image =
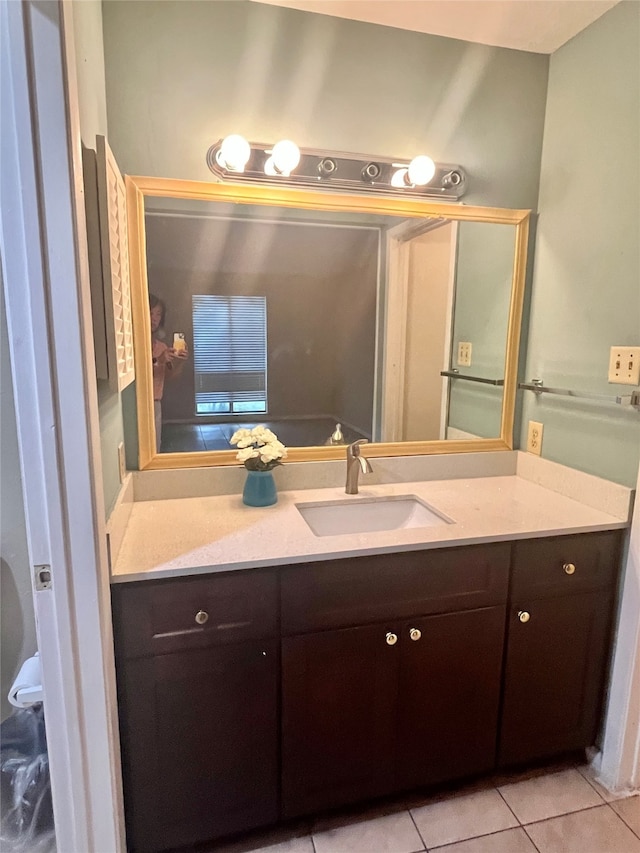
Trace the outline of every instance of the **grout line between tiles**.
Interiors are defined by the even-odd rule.
[[[456,845],[467,843],[469,841],[473,841],[479,838],[487,838],[518,829],[525,829],[525,827],[519,826],[515,827],[510,827],[481,835],[473,836],[469,838],[451,842],[447,844],[432,848],[426,853],[446,853],[447,849]],[[530,840],[537,853],[541,853],[535,844],[531,838]],[[526,833],[528,838],[529,838],[528,833]]]
[[[640,835],[627,821],[624,816],[618,813],[613,807],[612,803],[606,803],[611,809],[616,816],[629,828],[634,835],[640,839]],[[629,798],[625,798],[625,800],[620,800],[623,802]]]
[[[601,805],[593,806],[580,810],[577,812],[569,812],[565,814],[529,823],[531,824],[523,825],[522,827],[533,845],[539,853],[540,852],[533,839],[527,830],[528,826],[532,826],[570,815],[601,808],[603,805],[611,810],[616,817],[632,832],[634,836],[640,838],[640,837],[630,825],[612,808],[610,803],[605,802]],[[606,853],[606,851],[602,851],[602,853]]]
[[[411,820],[412,821],[420,839],[421,839],[424,846],[425,851],[428,853],[428,848],[427,843],[420,831],[413,816],[412,812],[410,808],[406,808]]]
[[[590,786],[600,798],[603,803],[607,804],[608,802],[602,795],[598,789],[596,788],[595,781],[590,778],[580,767],[576,768],[582,777]]]
[[[437,847],[427,848],[427,853],[437,853],[437,851],[446,851],[446,848],[457,844],[461,844],[481,838],[490,837],[505,832],[521,828],[525,829],[527,828],[519,824],[518,826],[507,827],[503,829],[482,833],[465,838],[459,839]]]
[[[517,826],[509,827],[491,832],[487,833],[482,833],[452,842],[448,844],[437,847],[429,848],[417,825],[413,816],[411,808],[407,808],[420,837],[423,841],[427,852],[431,851],[444,850],[449,846],[472,840],[478,838],[491,836],[511,829],[524,828],[517,816],[511,808],[497,787],[493,786],[517,822]],[[532,840],[533,845],[539,853],[538,849]]]
[[[523,826],[520,820],[505,798],[502,794],[500,790],[497,786],[493,786],[511,813],[516,820],[519,826]]]
[[[410,852],[413,853],[429,853],[426,843],[419,830],[411,813],[410,809],[406,808],[403,810],[408,813],[411,820],[415,828],[419,838],[423,846],[417,850]],[[310,832],[310,836],[312,843],[314,853],[318,853],[313,836],[313,832]],[[402,810],[397,812],[393,814],[401,814]],[[352,822],[344,825],[347,826],[351,826]],[[259,851],[255,852],[259,853]]]
[[[537,852],[537,853],[541,853],[541,851],[540,850],[531,836],[527,831],[527,827],[525,826],[520,827],[524,830],[526,836],[529,840]]]
[[[531,821],[526,824],[521,824],[526,830],[526,827],[558,819],[566,816],[578,814],[596,809],[603,808],[601,807],[610,805],[606,803],[602,803],[596,805],[570,811],[544,818],[539,820]]]

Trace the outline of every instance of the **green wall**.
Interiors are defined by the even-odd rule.
[[[211,180],[204,156],[212,143],[233,131],[255,141],[270,141],[289,136],[302,146],[406,157],[425,151],[437,160],[462,164],[469,173],[470,193],[464,198],[467,203],[533,208],[537,200],[548,64],[546,56],[472,44],[460,41],[239,0],[160,2],[109,2],[103,4],[108,117],[111,143],[121,168],[129,173]]]
[[[452,339],[452,367],[459,370],[460,374],[492,379],[504,379],[507,336],[515,251],[515,226],[490,223],[461,222],[458,226],[455,305]],[[501,387],[456,380],[452,380],[450,388],[448,425],[473,435],[488,438],[500,438],[503,391]],[[457,346],[459,341],[472,342],[472,362],[470,367],[457,365]]]
[[[439,161],[463,164],[468,173],[470,189],[465,203],[521,208],[536,208],[548,67],[548,57],[238,0],[211,2],[112,2],[103,3],[103,14],[109,139],[123,172],[211,181],[204,157],[211,144],[232,131],[265,142],[289,136],[303,146],[410,158],[416,153],[425,151]],[[130,427],[135,423],[132,394],[125,397],[124,410],[128,465],[134,464],[136,441]]]
[[[551,56],[547,98],[548,57],[235,0],[212,2],[147,2],[107,0],[102,4],[110,142],[124,172],[210,180],[204,154],[214,141],[232,131],[263,142],[289,136],[305,146],[407,157],[424,150],[438,160],[461,163],[469,173],[468,203],[540,209],[531,307],[525,378],[541,377],[549,384],[613,394],[625,389],[605,382],[609,345],[640,343],[638,142],[639,26],[640,4],[624,1]],[[625,483],[636,483],[640,422],[637,413],[563,399],[521,393],[523,436],[530,418],[544,422],[543,456]],[[115,407],[102,404],[104,460],[115,458]],[[135,423],[131,393],[124,404],[125,423]],[[127,453],[130,464],[136,441],[127,429]]]
[[[96,135],[107,135],[107,116],[101,5],[100,0],[83,0],[73,3],[73,17],[79,108],[79,117],[82,141],[85,146],[96,150]],[[98,380],[98,399],[105,508],[108,515],[119,492],[120,482],[117,447],[124,440],[122,410],[120,395],[110,389],[107,382]]]
[[[542,378],[547,385],[612,395],[630,393],[632,387],[607,384],[609,349],[612,345],[640,345],[640,3],[623,1],[551,56],[542,163],[538,225],[526,370],[527,379]],[[523,392],[522,444],[526,444],[526,429],[529,418],[544,423],[542,456],[630,486],[635,486],[640,452],[640,417],[637,411],[548,395],[537,398],[530,392]]]

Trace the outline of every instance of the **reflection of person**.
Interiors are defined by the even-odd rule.
[[[160,334],[164,326],[166,307],[164,302],[154,295],[150,293],[149,300],[152,341],[153,386],[155,428],[156,438],[156,451],[160,452],[162,428],[162,402],[165,379],[177,378],[181,373],[188,355],[186,347],[178,352],[159,339]]]

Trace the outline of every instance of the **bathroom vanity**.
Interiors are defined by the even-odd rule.
[[[217,838],[331,808],[559,756],[597,743],[610,658],[622,544],[629,517],[630,491],[513,450],[530,212],[419,199],[418,194],[342,194],[337,188],[215,182],[127,175],[125,183],[138,425],[135,504],[111,530],[112,597],[129,849],[150,853]],[[241,504],[243,477],[225,431],[262,413],[297,437],[290,445],[277,507],[248,509]],[[191,348],[209,355],[187,365],[181,381],[162,397],[164,435],[158,430],[149,306],[151,292],[169,307],[171,329],[193,329]],[[344,448],[325,441],[339,421],[370,441],[360,459],[356,442],[348,448],[345,496]],[[220,317],[247,311],[246,293],[252,293],[254,325],[236,324],[237,340]],[[218,357],[210,341],[214,328],[223,348],[245,353],[236,366]]]
[[[608,668],[624,522],[513,476],[422,484],[438,508],[458,523],[428,530],[406,530],[360,536],[313,537],[297,526],[295,499],[315,492],[281,495],[281,506],[270,510],[242,510],[236,496],[147,503],[132,526],[114,577],[113,602],[129,846],[133,851],[155,851],[219,837],[322,810],[548,758],[593,745],[597,738]],[[140,552],[140,572],[132,559],[144,528],[176,517],[180,503],[198,527],[197,509],[218,507],[219,540],[203,550],[193,546],[208,533],[182,533],[183,543],[163,565]],[[419,494],[420,485],[404,483],[385,489]],[[251,566],[253,546],[263,554],[263,564]],[[458,510],[445,496],[457,492]]]

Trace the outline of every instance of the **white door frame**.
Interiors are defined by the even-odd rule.
[[[599,779],[607,789],[618,791],[635,791],[640,789],[640,473],[639,469],[634,510],[626,560],[623,572],[615,649],[609,692],[602,751],[595,759],[593,764]]]
[[[408,296],[409,258],[404,236],[408,229],[407,223],[403,223],[386,231],[386,245],[387,268],[384,315],[386,332],[384,340],[381,420],[383,441],[388,442],[401,441],[404,425],[404,403],[407,310]]]
[[[449,370],[452,365],[453,356],[452,343],[454,328],[454,314],[455,306],[459,225],[459,221],[451,221],[451,236],[448,287],[447,297],[446,330],[444,343],[443,364],[443,370]],[[449,408],[449,400],[451,384],[451,379],[443,376],[443,387],[441,396],[440,440],[447,439]]]
[[[0,0],[2,141],[0,237],[30,564],[51,566],[52,588],[33,592],[40,657],[58,851],[114,853],[124,849],[120,764],[117,731],[117,715],[96,390],[93,357],[85,225],[82,200],[80,144],[72,41],[64,41],[71,28],[66,3]]]

